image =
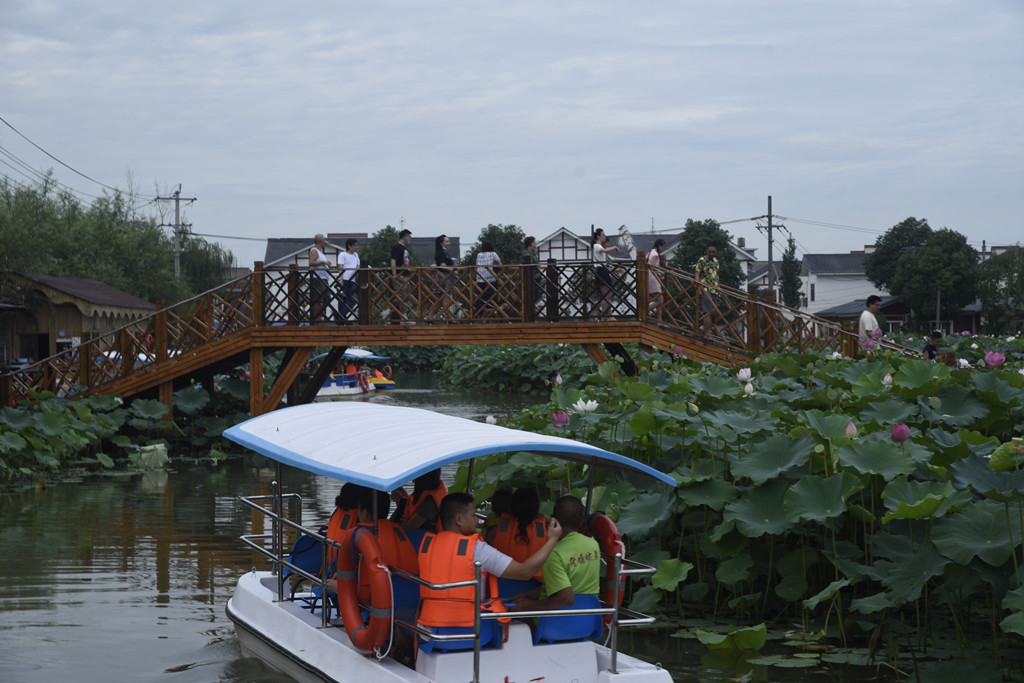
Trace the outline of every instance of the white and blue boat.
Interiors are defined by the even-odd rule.
[[[386,619],[391,632],[386,645],[368,652],[354,644],[347,628],[311,601],[327,591],[326,579],[290,561],[284,536],[302,534],[324,543],[326,539],[285,512],[298,496],[282,491],[275,482],[274,494],[241,499],[271,521],[270,534],[259,528],[241,539],[266,559],[269,569],[244,573],[226,607],[243,649],[299,681],[439,683],[482,681],[489,683],[525,683],[529,681],[596,683],[669,683],[672,679],[666,670],[618,651],[618,634],[621,627],[651,624],[655,620],[619,605],[622,593],[608,589],[604,600],[589,608],[515,614],[503,638],[481,643],[481,634],[497,615],[479,612],[471,632],[458,636],[432,634],[415,623],[414,609],[405,615],[398,608],[383,614],[377,609],[373,618]],[[632,459],[570,439],[510,429],[418,409],[359,402],[324,402],[286,408],[235,425],[224,436],[277,462],[279,482],[283,465],[389,492],[434,469],[463,462],[498,453],[529,452],[647,476],[674,487],[673,478]],[[538,639],[542,624],[566,623],[573,618],[597,619],[597,631],[563,641]],[[420,644],[412,667],[387,655],[396,629],[417,634]],[[654,573],[654,569],[625,559],[621,550],[606,558],[613,587],[626,575]],[[313,589],[292,595],[284,575],[301,574]],[[391,567],[388,576],[423,583],[416,577]],[[521,617],[539,617],[536,634]],[[430,585],[437,590],[472,583]]]

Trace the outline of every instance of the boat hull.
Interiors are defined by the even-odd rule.
[[[336,626],[321,628],[321,614],[312,614],[299,603],[276,601],[276,579],[270,572],[250,572],[241,577],[226,609],[244,650],[299,681],[443,683],[472,679],[473,652],[469,651],[446,653],[419,653],[415,671],[388,657],[381,659],[363,654],[353,647],[344,628]],[[524,683],[531,680],[574,681],[583,683],[671,683],[671,676],[663,669],[620,653],[617,660],[617,674],[610,674],[610,650],[590,641],[534,646],[529,625],[513,621],[509,626],[508,638],[501,648],[481,651],[480,681],[487,683]]]

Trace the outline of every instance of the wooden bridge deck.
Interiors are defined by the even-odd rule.
[[[691,274],[664,268],[656,272],[668,295],[655,310],[636,302],[648,302],[646,261],[641,257],[612,270],[612,290],[601,290],[589,264],[549,264],[543,267],[506,266],[492,273],[493,283],[479,283],[477,268],[417,268],[395,283],[386,270],[361,269],[355,297],[343,302],[337,281],[320,302],[312,301],[317,290],[307,270],[265,271],[258,262],[253,274],[147,317],[20,371],[0,377],[0,405],[11,405],[43,389],[65,396],[100,394],[137,395],[153,392],[170,404],[172,391],[194,379],[208,380],[243,364],[261,368],[264,355],[285,349],[285,358],[270,387],[264,387],[262,373],[252,373],[250,410],[254,415],[274,409],[288,392],[290,401],[310,401],[325,377],[315,375],[300,396],[295,393],[300,372],[317,347],[333,349],[322,370],[324,376],[350,345],[581,344],[596,361],[622,351],[622,343],[680,352],[695,360],[733,365],[768,350],[837,350],[853,356],[857,337],[834,324],[723,286],[710,316],[700,313],[701,289]],[[713,328],[713,340],[703,336]]]

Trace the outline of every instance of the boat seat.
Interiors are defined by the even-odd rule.
[[[426,640],[419,643],[420,650],[425,653],[434,652],[447,652],[474,649],[474,641],[471,637],[463,640],[441,641]],[[499,647],[503,639],[502,630],[499,623],[496,619],[481,620],[481,649]],[[431,627],[431,632],[439,635],[460,634],[473,634],[473,627]]]
[[[497,578],[499,595],[502,599],[506,599],[511,596],[530,591],[540,586],[540,582],[532,578],[523,580],[503,578]]]
[[[289,561],[303,570],[314,575],[320,575],[322,560],[322,552],[321,543],[310,535],[302,535],[294,543],[289,555]],[[294,573],[297,577],[292,585],[291,594],[293,601],[298,588],[303,582],[309,580],[285,566],[281,576],[287,581]]]
[[[601,614],[587,615],[549,616],[539,618],[534,633],[534,644],[585,640],[589,638],[600,638],[603,632],[603,619]],[[565,609],[583,609],[598,608],[602,606],[597,596],[590,594],[577,594],[572,605]]]

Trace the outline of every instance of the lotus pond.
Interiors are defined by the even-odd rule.
[[[640,375],[622,377],[615,362],[603,364],[595,376],[577,386],[554,386],[549,402],[501,419],[502,424],[574,437],[641,460],[675,476],[675,490],[597,473],[596,507],[609,513],[626,537],[629,556],[658,568],[657,574],[630,596],[631,606],[677,625],[673,637],[701,641],[712,653],[766,667],[814,667],[830,662],[871,663],[897,676],[926,675],[931,680],[1024,680],[1024,590],[1021,583],[1024,525],[1024,445],[1021,440],[1024,381],[1020,352],[1009,352],[997,367],[948,367],[923,360],[883,354],[857,361],[820,355],[763,355],[747,367],[729,370],[662,353],[642,354]],[[565,491],[583,494],[589,474],[583,466],[559,464],[535,455],[521,454],[476,466],[474,488],[483,499],[496,489],[532,484],[550,501]]]

